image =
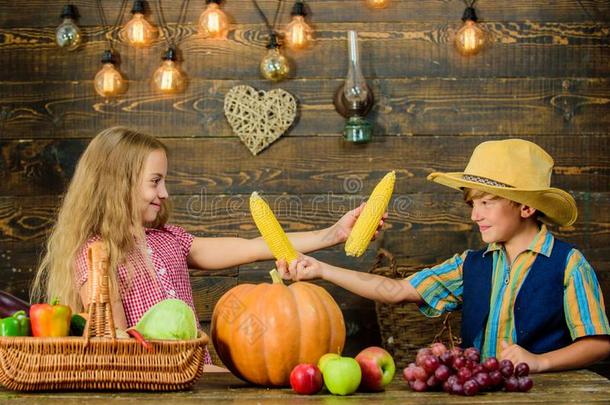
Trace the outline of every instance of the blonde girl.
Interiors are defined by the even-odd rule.
[[[32,302],[58,298],[76,311],[81,311],[88,303],[85,253],[89,244],[100,239],[106,243],[109,251],[111,274],[112,308],[117,327],[126,328],[134,325],[149,307],[166,298],[177,298],[183,300],[195,310],[187,268],[192,267],[210,270],[230,267],[259,260],[271,259],[272,255],[262,238],[248,239],[229,237],[194,237],[180,227],[167,224],[169,212],[168,192],[166,186],[168,149],[156,138],[125,128],[115,127],[100,132],[90,143],[79,161],[61,206],[56,223],[48,240],[45,254],[34,282],[32,293]],[[332,227],[314,232],[292,233],[288,235],[297,250],[307,252],[334,245],[345,241],[362,209],[362,205],[344,215]]]

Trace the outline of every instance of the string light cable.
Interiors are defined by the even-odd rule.
[[[167,43],[167,49],[162,58],[163,61],[160,67],[154,72],[152,80],[153,86],[156,90],[166,94],[171,94],[180,92],[184,90],[186,86],[186,78],[177,65],[177,44],[183,35],[180,31],[182,26],[184,25],[188,8],[189,0],[183,0],[181,5],[177,22],[174,34],[170,32],[164,12],[161,0],[157,0],[157,11],[162,33]]]
[[[278,34],[275,29],[282,6],[283,5],[282,0],[278,0],[278,1],[273,20],[273,24],[270,24],[268,19],[256,0],[252,0],[253,3],[258,13],[265,24],[269,34],[269,39],[267,45],[268,50],[261,62],[259,66],[262,75],[267,79],[273,81],[280,81],[286,78],[290,72],[290,65],[287,58],[281,53],[281,45]]]
[[[104,52],[101,61],[102,65],[102,69],[98,71],[94,79],[94,88],[98,94],[106,99],[117,96],[124,93],[127,89],[127,82],[116,68],[117,56],[113,49],[112,37],[114,32],[118,32],[119,26],[124,16],[127,4],[127,0],[122,0],[120,4],[120,8],[117,14],[116,21],[112,27],[108,25],[105,13],[102,5],[101,0],[96,1],[101,24],[107,41],[107,48]]]

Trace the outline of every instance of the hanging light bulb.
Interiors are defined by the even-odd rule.
[[[60,16],[63,20],[56,30],[56,42],[59,47],[71,51],[77,49],[81,42],[81,32],[75,22],[76,16],[76,10],[74,6],[70,4],[64,6]]]
[[[167,94],[171,94],[178,93],[184,90],[186,83],[185,77],[184,76],[179,69],[176,63],[176,50],[173,48],[169,48],[162,58],[164,63],[153,73],[153,84],[157,91]]]
[[[288,47],[295,49],[303,49],[309,46],[313,38],[313,31],[309,25],[305,22],[304,18],[306,15],[303,0],[297,0],[294,4],[291,14],[292,16],[292,20],[286,27],[284,34],[284,38]]]
[[[455,44],[458,50],[461,54],[466,56],[475,54],[479,52],[485,44],[486,40],[485,32],[477,22],[477,18],[475,10],[473,7],[467,7],[464,12],[462,19],[464,23],[462,27],[457,31],[455,39]]]
[[[379,9],[387,7],[389,0],[366,0],[366,4],[371,8]]]
[[[144,15],[145,9],[143,0],[135,0],[131,12],[133,16],[131,20],[125,25],[124,29],[127,40],[129,44],[135,47],[143,47],[150,46],[152,42],[157,36],[157,29],[145,19]]]
[[[219,7],[221,0],[206,0],[207,6],[205,10],[202,14],[199,21],[199,32],[206,38],[225,39],[229,30],[229,23],[228,18],[224,12]]]
[[[103,65],[102,69],[97,73],[94,79],[94,86],[97,93],[101,96],[107,98],[113,97],[121,94],[125,92],[127,88],[127,83],[115,66],[114,56],[111,50],[106,50],[104,53],[101,61]]]
[[[286,78],[290,71],[290,66],[287,58],[281,54],[280,46],[277,40],[277,35],[273,32],[270,36],[269,44],[267,46],[267,53],[260,63],[260,70],[264,78],[273,81],[280,81]]]

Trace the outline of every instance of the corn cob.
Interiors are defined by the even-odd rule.
[[[256,192],[252,192],[250,199],[250,208],[251,214],[260,233],[274,256],[277,260],[284,259],[289,263],[293,260],[297,258],[297,253],[267,203]]]
[[[362,255],[368,246],[389,203],[393,191],[395,180],[395,172],[391,171],[385,175],[383,179],[377,184],[369,198],[365,207],[359,216],[345,244],[345,251],[348,256],[354,256],[358,257]]]

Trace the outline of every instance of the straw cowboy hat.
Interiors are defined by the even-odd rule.
[[[541,218],[562,226],[568,226],[574,223],[577,217],[577,208],[573,197],[568,193],[560,189],[550,187],[550,180],[554,162],[551,156],[536,144],[522,139],[510,139],[506,140],[483,142],[476,147],[464,172],[431,173],[427,179],[455,189],[472,188],[517,202],[535,208],[543,214]]]

